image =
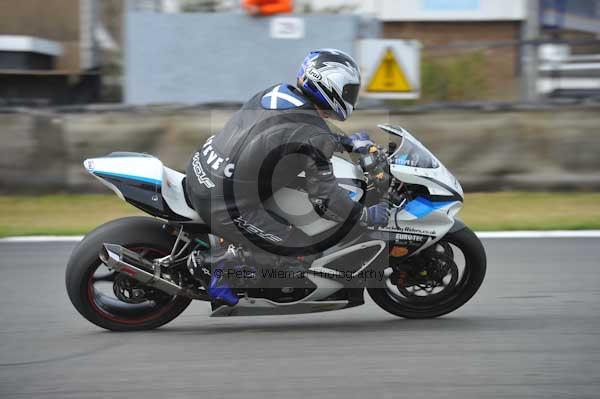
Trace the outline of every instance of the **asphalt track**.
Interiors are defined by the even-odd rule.
[[[173,323],[155,331],[138,333],[113,333],[99,329],[78,315],[68,300],[64,287],[64,268],[73,243],[0,243],[0,398],[316,398],[570,398],[600,398],[600,238],[567,238],[563,239],[507,239],[483,240],[488,252],[488,276],[478,295],[463,308],[439,320],[409,321],[386,314],[370,301],[363,307],[325,314],[276,317],[208,319],[206,304],[194,304]]]

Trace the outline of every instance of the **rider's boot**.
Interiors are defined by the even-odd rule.
[[[235,306],[239,301],[238,295],[233,292],[231,283],[235,281],[235,277],[231,278],[227,277],[231,269],[222,262],[217,264],[213,270],[210,283],[207,289],[208,294],[214,301],[221,301],[230,306]]]
[[[188,265],[190,271],[195,278],[200,281],[211,299],[215,301],[221,301],[230,306],[235,306],[239,301],[238,296],[234,293],[232,288],[236,288],[239,284],[237,277],[239,268],[244,266],[242,260],[238,255],[234,247],[228,247],[230,248],[217,251],[208,256],[199,252],[191,255]]]
[[[286,279],[273,278],[279,274],[269,272],[268,268],[281,273],[289,279],[293,277],[298,278],[308,269],[309,264],[297,258],[289,257],[280,257],[265,253],[246,253],[242,256],[234,247],[211,253],[208,257],[200,252],[191,255],[191,261],[188,265],[191,273],[203,286],[212,300],[223,302],[230,306],[236,305],[240,300],[232,289],[243,287],[245,282],[252,282],[252,286],[266,288],[270,287],[277,288],[271,284],[281,283]],[[249,265],[258,265],[256,267]]]

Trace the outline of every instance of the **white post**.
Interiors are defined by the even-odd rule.
[[[162,0],[162,12],[167,13],[177,13],[181,12],[181,1],[179,0]]]
[[[538,70],[539,66],[538,55],[538,46],[533,44],[526,44],[521,47],[521,67],[522,72],[521,83],[522,100],[526,102],[534,102],[538,100]],[[540,13],[539,0],[525,0],[526,6],[526,18],[522,25],[521,39],[524,41],[532,41],[540,38]]]

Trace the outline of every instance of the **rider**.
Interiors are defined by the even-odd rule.
[[[333,133],[323,118],[333,118],[342,122],[349,117],[356,106],[361,80],[358,66],[351,56],[339,50],[321,49],[309,53],[304,60],[298,73],[296,85],[278,84],[256,94],[228,121],[221,132],[207,140],[192,157],[187,170],[186,189],[191,203],[214,233],[232,243],[250,243],[260,248],[259,252],[275,254],[280,263],[289,264],[291,259],[307,252],[315,253],[325,249],[313,244],[309,236],[286,221],[282,210],[266,209],[263,205],[278,189],[298,182],[298,174],[305,173],[304,189],[317,214],[324,218],[350,225],[383,226],[388,222],[387,206],[383,203],[367,208],[351,199],[348,192],[339,186],[334,176],[331,158],[334,152],[352,151],[366,153],[374,144],[366,133],[358,133],[349,137]],[[195,274],[203,283],[212,299],[220,299],[231,306],[239,301],[230,288],[231,282],[214,273],[216,269],[224,267],[222,260],[229,260],[228,264],[240,264],[232,250],[207,260],[213,265],[213,274],[208,276],[206,268]]]

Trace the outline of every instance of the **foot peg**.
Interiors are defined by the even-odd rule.
[[[243,263],[236,250],[232,245],[227,250],[223,250],[211,255],[205,255],[200,252],[196,252],[191,255],[188,264],[189,271],[203,286],[211,299],[224,302],[230,306],[235,306],[239,301],[238,295],[233,292],[232,287],[236,285],[235,274],[230,272]],[[233,274],[233,278],[230,278],[230,274]]]

